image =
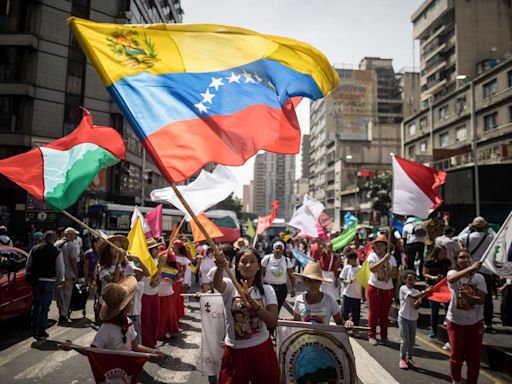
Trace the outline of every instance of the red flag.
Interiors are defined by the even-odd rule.
[[[118,351],[95,348],[84,348],[83,350],[88,358],[96,383],[105,383],[118,382],[136,384],[138,376],[147,360],[147,354],[127,351]]]
[[[446,277],[440,281],[435,285],[433,286],[431,291],[429,295],[427,297],[429,300],[438,302],[442,303],[446,303],[450,302],[451,296],[451,294],[448,285],[447,279]]]
[[[153,210],[149,212],[145,215],[145,219],[150,228],[152,237],[158,238],[162,236],[162,212],[163,204],[158,204]]]
[[[258,218],[258,223],[256,231],[256,235],[257,235],[263,232],[272,225],[272,224],[274,220],[277,216],[277,211],[279,204],[278,205],[278,200],[273,200],[272,205],[272,214],[270,215]]]
[[[369,242],[361,248],[357,250],[356,251],[358,259],[361,265],[362,265],[372,250],[372,244],[373,243]]]

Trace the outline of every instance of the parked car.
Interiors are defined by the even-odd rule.
[[[0,246],[0,321],[13,317],[29,313],[31,308],[32,300],[32,288],[27,283],[25,278],[26,272],[26,265],[28,254],[24,251],[15,247],[5,246]]]

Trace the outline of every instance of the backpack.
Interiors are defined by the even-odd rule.
[[[426,236],[427,233],[426,232],[423,222],[414,222],[413,224],[413,228],[412,232],[415,236],[422,237]]]

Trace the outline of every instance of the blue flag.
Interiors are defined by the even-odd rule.
[[[400,233],[401,236],[403,236],[403,231],[404,223],[403,223],[400,221],[391,213],[392,225],[393,228]]]
[[[314,262],[314,260],[310,257],[304,253],[299,251],[295,249],[293,249],[292,252],[295,259],[300,263],[303,268],[310,262]]]
[[[357,221],[357,217],[356,217],[350,212],[346,212],[344,216],[344,223],[345,227],[349,227],[353,222]]]

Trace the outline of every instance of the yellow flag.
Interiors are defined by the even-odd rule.
[[[191,257],[193,258],[197,255],[197,251],[196,248],[186,236],[183,237],[183,238],[185,246],[186,246],[189,252]]]
[[[360,269],[355,276],[355,281],[359,283],[364,289],[367,289],[368,283],[368,279],[369,281],[371,271],[370,270],[368,263],[368,259],[367,257]]]
[[[140,218],[137,218],[135,224],[130,231],[128,235],[129,244],[128,251],[131,254],[139,257],[141,261],[146,267],[150,273],[151,278],[157,271],[157,266],[154,261],[149,252],[147,245]]]

